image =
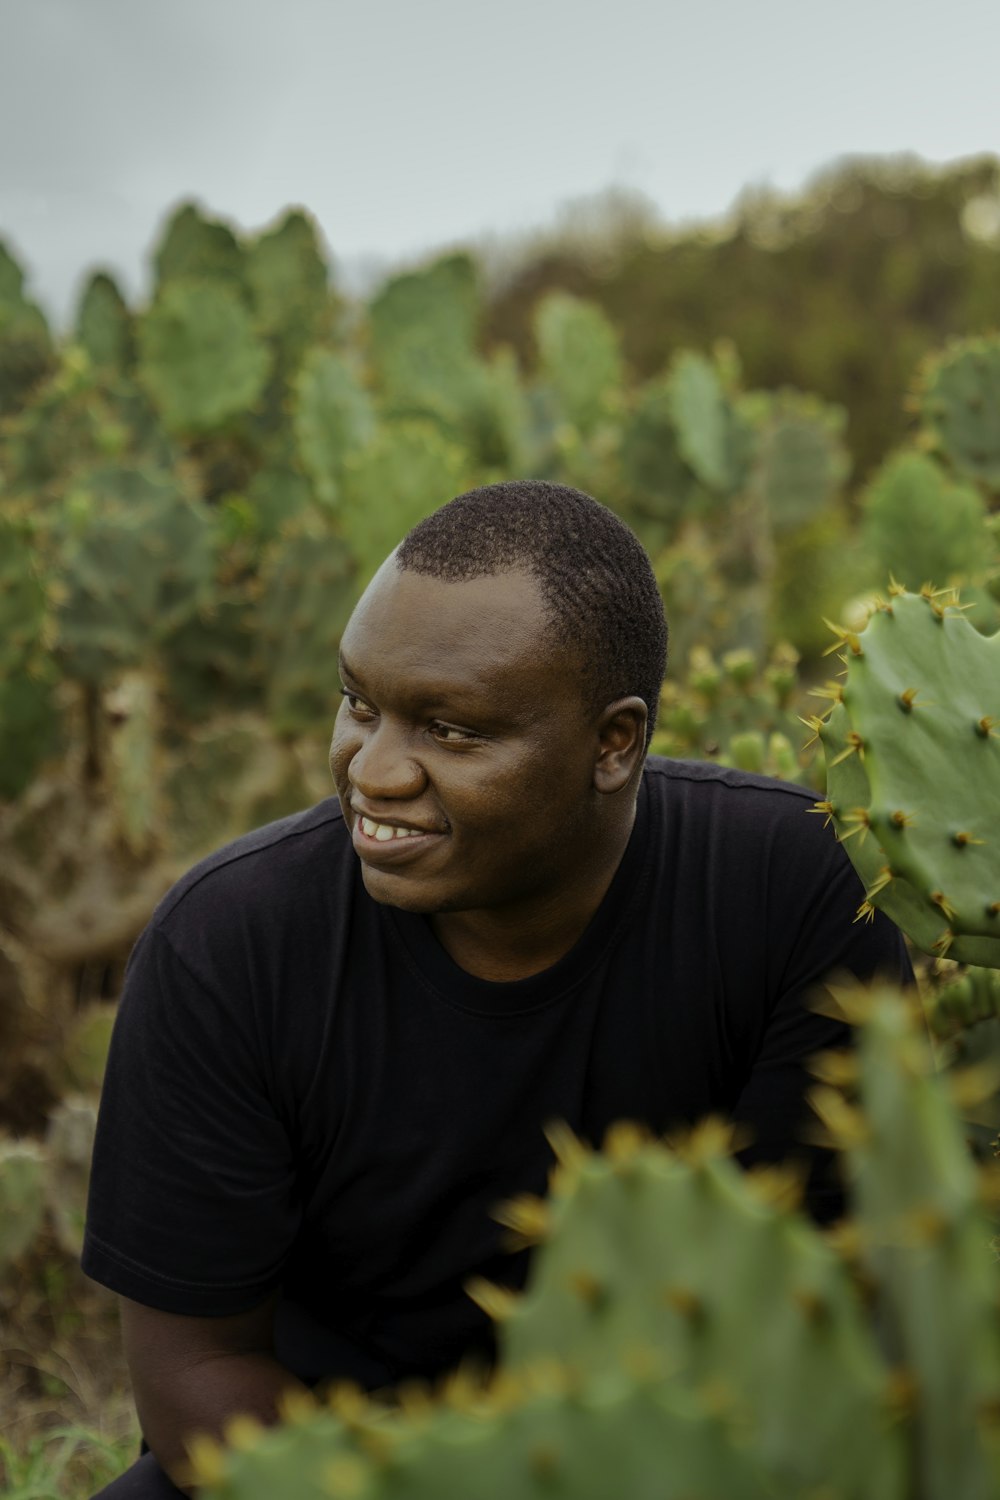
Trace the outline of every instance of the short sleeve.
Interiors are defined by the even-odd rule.
[[[162,931],[151,925],[141,937],[131,957],[114,1030],[97,1129],[82,1264],[87,1275],[131,1299],[162,1310],[191,1315],[224,1315],[240,1312],[261,1302],[276,1286],[299,1223],[290,1133],[270,1097],[248,996],[215,993],[190,970]]]
[[[806,1098],[814,1079],[808,1063],[819,1052],[853,1046],[852,1028],[822,1005],[828,982],[855,979],[864,983],[880,978],[906,988],[915,982],[902,934],[883,913],[876,913],[873,921],[859,920],[857,913],[865,892],[845,852],[831,839],[818,858],[814,839],[811,854],[797,868],[792,858],[771,898],[783,908],[772,916],[772,931],[783,931],[785,939],[776,955],[774,994],[757,1054],[738,1103],[736,1119],[744,1128],[750,1143],[740,1156],[746,1164],[799,1158],[807,1169],[807,1207],[819,1222],[831,1221],[843,1212],[843,1190],[832,1153],[818,1149],[810,1139],[819,1127]]]

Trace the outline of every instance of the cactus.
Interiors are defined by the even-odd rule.
[[[68,1255],[78,1257],[82,1244],[90,1167],[97,1116],[97,1102],[83,1096],[70,1096],[62,1101],[50,1118],[44,1141],[46,1168],[43,1175],[46,1204],[58,1243]]]
[[[642,388],[623,423],[620,453],[623,488],[622,513],[649,551],[656,552],[674,542],[682,518],[697,512],[706,497],[694,474],[681,455],[671,413],[671,384],[666,378],[649,382]]]
[[[747,398],[741,407],[745,419],[754,418],[759,432],[749,484],[762,501],[777,536],[797,530],[828,509],[849,473],[850,461],[842,440],[847,418],[843,411],[794,392],[784,391],[775,396]]]
[[[539,354],[539,373],[542,383],[553,395],[561,418],[586,435],[593,431],[601,419],[613,412],[620,397],[623,369],[617,334],[599,307],[565,293],[557,292],[544,297],[536,310],[534,328]]]
[[[181,280],[169,282],[139,326],[139,377],[153,400],[168,431],[178,434],[209,433],[252,406],[263,390],[270,366],[269,352],[254,330],[251,317],[235,292],[226,287]]]
[[[151,853],[155,846],[159,817],[158,796],[160,788],[158,749],[162,731],[160,720],[158,683],[151,673],[139,670],[125,673],[104,695],[104,707],[110,724],[107,762],[109,802],[116,827],[127,848],[141,858]]]
[[[862,497],[862,542],[876,565],[878,578],[891,574],[910,590],[917,590],[931,578],[948,582],[957,576],[977,573],[992,549],[983,500],[974,486],[951,480],[935,460],[920,452],[904,450],[892,456],[882,467]]]
[[[275,339],[279,347],[291,361],[297,363],[305,349],[328,334],[332,308],[327,265],[321,249],[319,233],[314,220],[300,209],[285,214],[280,223],[251,242],[246,251],[246,272],[258,328]]]
[[[351,364],[342,355],[317,347],[307,356],[297,378],[292,416],[300,459],[312,482],[317,498],[326,505],[336,505],[345,461],[369,443],[374,435],[375,420],[371,400]]]
[[[172,475],[124,466],[111,466],[91,472],[68,503],[59,527],[59,563],[65,586],[57,609],[57,646],[69,675],[87,681],[100,681],[116,674],[124,667],[138,664],[196,612],[212,585],[213,547],[208,516],[200,504],[185,497]]]
[[[288,527],[286,534],[266,549],[260,572],[261,593],[256,635],[263,673],[266,708],[271,727],[280,735],[290,735],[332,724],[338,701],[337,650],[341,634],[358,595],[355,560],[342,539],[321,518],[309,514]]]
[[[669,677],[663,688],[657,729],[651,746],[653,753],[711,759],[790,780],[807,779],[807,769],[792,747],[801,739],[794,707],[800,690],[797,673],[798,654],[786,644],[777,646],[762,670],[753,654],[743,650],[726,651],[718,661],[704,646],[692,650],[683,682]]]
[[[103,370],[122,371],[131,365],[134,354],[132,320],[122,295],[112,277],[106,272],[92,274],[81,296],[76,323],[76,341],[86,352],[93,366]]]
[[[982,1196],[996,1186],[970,1159],[953,1095],[982,1091],[982,1080],[937,1077],[916,1002],[892,991],[835,990],[830,1002],[860,1028],[856,1052],[821,1055],[813,1099],[824,1132],[845,1153],[856,1217],[824,1235],[796,1212],[794,1178],[777,1168],[742,1176],[726,1156],[727,1129],[709,1122],[669,1147],[645,1141],[634,1125],[613,1126],[599,1156],[560,1127],[549,1136],[558,1158],[548,1198],[517,1198],[499,1213],[520,1244],[536,1245],[526,1294],[478,1283],[469,1288],[500,1324],[501,1368],[485,1385],[457,1374],[439,1394],[404,1388],[395,1408],[339,1387],[325,1406],[308,1397],[289,1401],[287,1425],[268,1432],[242,1418],[231,1424],[228,1451],[204,1437],[194,1445],[194,1476],[209,1500],[246,1500],[286,1491],[305,1496],[405,1500],[452,1494],[475,1500],[538,1494],[582,1500],[621,1492],[631,1497],[808,1496],[831,1493],[849,1500],[990,1500],[1000,1483],[1000,1310]]]
[[[749,477],[754,440],[751,426],[731,400],[714,363],[705,356],[691,352],[682,352],[672,363],[669,375],[669,395],[672,420],[677,433],[680,452],[698,479],[713,493],[730,496],[743,488]]]
[[[858,1219],[856,1252],[877,1285],[886,1340],[901,1365],[914,1436],[914,1463],[927,1497],[963,1496],[963,1500],[992,1500],[1000,1487],[1000,1444],[996,1441],[1000,1408],[1000,1322],[995,1261],[989,1250],[992,1227],[982,1205],[983,1183],[972,1160],[946,1077],[936,1076],[918,1004],[882,995],[839,995],[849,1018],[861,1024],[856,1085],[862,1108],[827,1087],[813,1097],[834,1139],[844,1147]],[[972,1093],[981,1097],[993,1083],[971,1077]]]
[[[0,417],[7,416],[21,409],[30,399],[36,388],[52,369],[54,362],[52,343],[45,319],[39,308],[24,296],[24,277],[19,264],[0,241]]]
[[[472,479],[463,452],[428,423],[400,422],[378,428],[371,444],[345,461],[341,495],[335,510],[343,533],[358,564],[359,582],[362,587],[410,528],[441,504],[468,488]]]
[[[663,1391],[638,1377],[621,1376],[610,1391],[575,1391],[554,1372],[542,1371],[530,1379],[507,1385],[502,1401],[487,1406],[457,1381],[439,1406],[416,1403],[400,1417],[365,1408],[360,1396],[344,1391],[330,1413],[301,1402],[291,1407],[293,1426],[269,1433],[243,1418],[231,1424],[231,1449],[225,1454],[208,1440],[194,1446],[193,1476],[208,1500],[259,1500],[284,1492],[306,1500],[429,1500],[433,1497],[461,1497],[465,1500],[545,1500],[556,1495],[572,1500],[603,1500],[617,1492],[636,1500],[766,1500],[772,1492],[726,1418],[705,1410],[680,1393]]]
[[[603,1371],[643,1360],[688,1389],[716,1388],[719,1400],[750,1435],[749,1446],[782,1493],[807,1492],[836,1473],[841,1493],[875,1497],[900,1492],[901,1450],[886,1428],[891,1390],[847,1273],[835,1250],[793,1210],[794,1195],[779,1176],[745,1177],[728,1158],[728,1131],[707,1124],[671,1152],[642,1142],[635,1129],[621,1125],[606,1140],[603,1158],[584,1151],[575,1140],[552,1138],[560,1159],[549,1200],[518,1199],[504,1211],[503,1222],[542,1245],[527,1294],[502,1311],[501,1344],[508,1369],[516,1370],[556,1349],[576,1376],[597,1379]],[[756,1338],[746,1327],[751,1308],[753,1327],[767,1334]],[[851,1452],[844,1451],[843,1433],[852,1432]]]
[[[232,229],[228,225],[203,215],[195,203],[185,203],[178,206],[168,221],[153,257],[159,287],[178,280],[196,279],[216,283],[219,288],[233,290],[241,297],[245,294],[246,267],[244,250]]]
[[[1000,634],[986,639],[929,589],[920,596],[898,591],[873,614],[864,632],[839,631],[846,650],[846,681],[827,690],[836,701],[827,719],[815,723],[827,757],[827,798],[818,806],[832,819],[868,889],[862,913],[878,905],[925,951],[978,965],[1000,966],[1000,849],[995,834],[1000,822],[1000,743],[993,725],[1000,725]]]
[[[956,977],[945,982],[925,997],[925,1006],[932,1031],[940,1038],[947,1039],[981,1022],[1000,1017],[1000,972],[996,969],[971,966]]]
[[[0,1275],[32,1245],[41,1229],[45,1208],[44,1185],[44,1157],[36,1144],[16,1142],[0,1138]]]
[[[928,360],[921,371],[915,403],[930,438],[960,474],[979,481],[994,491],[1000,488],[1000,337],[968,338],[955,343],[941,355]]]

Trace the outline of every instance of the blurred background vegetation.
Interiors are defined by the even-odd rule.
[[[83,1283],[75,1266],[96,1097],[125,958],[160,894],[197,857],[240,832],[329,794],[325,754],[336,701],[336,643],[356,597],[385,553],[425,513],[470,485],[531,474],[580,486],[618,510],[652,554],[671,622],[671,664],[655,749],[715,758],[822,786],[802,723],[816,708],[808,693],[828,676],[826,618],[851,620],[892,575],[909,587],[960,582],[977,629],[996,629],[1000,476],[1000,362],[989,333],[1000,326],[1000,160],[984,157],[935,170],[907,158],[842,161],[793,198],[755,191],[715,226],[669,234],[614,194],[565,233],[446,255],[388,279],[363,300],[339,289],[309,214],[294,208],[268,231],[247,236],[192,203],[174,210],[154,251],[156,286],[147,304],[130,307],[107,273],[89,277],[69,333],[56,335],[31,297],[29,270],[0,245],[0,1077],[0,1407],[17,1414],[0,1448],[0,1472],[10,1494],[80,1494],[122,1463],[135,1439],[109,1298]]]

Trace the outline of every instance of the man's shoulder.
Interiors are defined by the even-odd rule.
[[[741,801],[764,813],[769,806],[777,813],[783,806],[791,810],[816,803],[816,793],[804,786],[702,760],[683,760],[650,755],[645,763],[644,776],[652,795],[668,801],[688,801],[694,805],[710,805],[716,801]]]
[[[331,880],[338,865],[337,854],[347,836],[338,799],[332,796],[315,805],[247,832],[201,859],[176,882],[159,903],[153,919],[155,925],[182,920],[192,912],[203,912],[206,907],[225,907],[235,903],[267,913],[290,900],[299,900],[314,878],[324,874]]]

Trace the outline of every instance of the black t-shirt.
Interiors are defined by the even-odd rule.
[[[899,932],[887,920],[855,921],[862,892],[853,868],[801,789],[704,763],[648,761],[630,843],[602,905],[573,949],[544,973],[507,984],[481,980],[456,967],[421,916],[380,905],[368,897],[336,798],[248,835],[200,863],[164,898],[132,954],[113,1039],[97,1134],[83,1265],[89,1275],[136,1301],[177,1314],[225,1315],[251,1308],[279,1287],[278,1354],[305,1379],[343,1372],[374,1386],[413,1372],[436,1373],[489,1342],[486,1321],[462,1288],[472,1274],[517,1285],[525,1276],[526,1255],[511,1256],[491,1210],[517,1192],[543,1192],[552,1158],[543,1127],[559,1119],[595,1145],[618,1118],[640,1121],[659,1134],[720,1112],[744,1123],[754,1137],[748,1159],[776,1159],[801,1151],[805,1058],[846,1041],[845,1027],[804,1003],[828,974],[912,978]],[[809,1205],[820,1218],[837,1211],[837,1185],[814,1169]]]

